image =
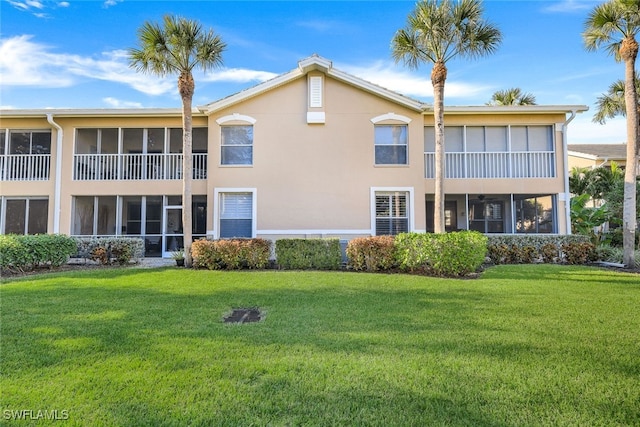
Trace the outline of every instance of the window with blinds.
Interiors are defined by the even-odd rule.
[[[220,193],[220,229],[219,238],[251,238],[253,234],[252,225],[253,221],[252,217],[253,209],[253,194],[248,192],[246,193]]]
[[[376,235],[396,235],[405,232],[409,230],[408,224],[409,222],[407,204],[407,192],[385,192],[383,193],[376,193],[375,197],[376,209]]]
[[[374,143],[375,151],[375,165],[407,165],[407,125],[377,125],[375,128],[375,139]]]
[[[221,149],[221,165],[253,165],[253,125],[222,126]]]

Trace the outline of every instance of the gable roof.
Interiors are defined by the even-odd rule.
[[[626,160],[626,151],[627,147],[626,144],[568,144],[568,155],[596,160]]]
[[[203,106],[199,106],[198,110],[203,112],[207,115],[219,110],[260,95],[304,76],[311,71],[320,71],[335,79],[367,92],[414,110],[418,112],[422,112],[426,106],[423,102],[413,99],[337,69],[333,67],[332,61],[331,61],[315,54],[298,62],[297,68],[254,86]]]

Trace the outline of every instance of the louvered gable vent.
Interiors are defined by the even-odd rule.
[[[323,89],[322,85],[323,81],[323,77],[319,76],[311,76],[309,80],[309,108],[322,108],[323,104],[322,100]]]

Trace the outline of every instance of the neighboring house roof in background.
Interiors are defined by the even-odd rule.
[[[626,160],[626,156],[627,144],[568,144],[568,154],[571,156],[579,157],[596,160],[603,160],[607,161],[614,160]]]

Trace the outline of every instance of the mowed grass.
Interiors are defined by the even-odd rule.
[[[68,410],[69,420],[60,425],[200,425],[204,426],[357,425],[402,426],[449,425],[491,426],[568,425],[585,426],[640,425],[640,276],[587,268],[540,265],[493,267],[476,280],[451,280],[415,276],[333,272],[218,272],[177,269],[121,269],[55,274],[7,281],[0,286],[1,334],[0,423],[7,423],[7,410]],[[267,313],[262,323],[236,325],[222,323],[222,318],[233,308],[258,306]],[[15,421],[19,425],[47,425],[46,421]]]

